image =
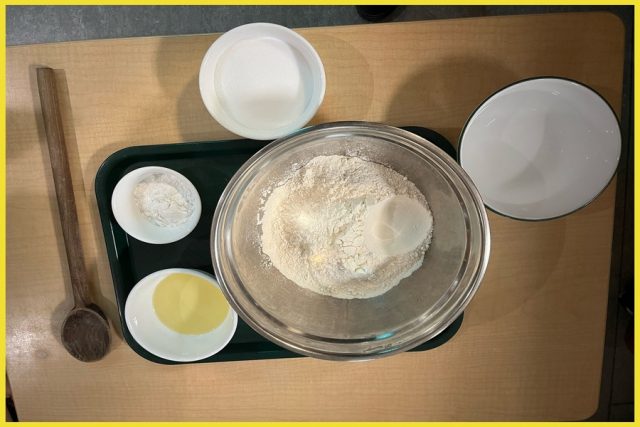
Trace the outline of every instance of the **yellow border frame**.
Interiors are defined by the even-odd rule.
[[[2,0],[1,4],[9,6],[30,5],[34,6],[41,5],[75,5],[79,6],[94,5],[104,6],[109,5],[153,5],[174,6],[197,5],[415,5],[442,6],[446,5],[457,6],[484,5],[534,6],[577,6],[600,5],[612,6],[621,5],[635,5],[636,1],[632,0],[619,0],[610,2],[590,0],[580,2],[568,0],[515,1],[497,0],[483,2],[476,0],[445,0],[429,2],[412,0],[401,1],[393,0],[389,1],[381,0],[356,0],[352,1],[338,0],[333,0],[325,2],[317,1],[286,0],[272,1],[259,0],[253,1],[231,0],[223,1],[201,0],[191,0],[183,3],[178,0],[151,1],[147,0],[107,0],[103,1],[89,0],[55,0],[35,2],[28,0]]]
[[[0,259],[0,273],[3,279],[2,285],[6,285],[6,78],[6,6],[37,5],[98,5],[102,6],[111,5],[194,5],[356,5],[507,5],[515,6],[542,5],[604,5],[608,6],[619,5],[636,6],[636,1],[630,0],[616,1],[611,3],[600,1],[554,1],[550,0],[518,2],[510,1],[492,1],[482,2],[466,0],[451,0],[428,3],[421,1],[410,0],[402,2],[379,0],[356,0],[352,1],[334,0],[326,3],[289,0],[273,2],[263,1],[252,2],[233,0],[219,2],[203,0],[193,0],[183,3],[178,1],[116,0],[97,1],[58,0],[36,2],[25,0],[16,0],[10,1],[0,0],[1,52],[3,77],[0,81],[0,90],[2,94],[2,107],[3,113],[0,119],[0,127],[3,136],[0,152],[0,189],[4,197],[0,202],[0,236],[2,257]],[[4,292],[3,296],[5,303],[0,305],[0,323],[2,327],[0,338],[3,348],[0,364],[6,373],[6,286],[3,286]],[[295,425],[303,423],[290,423],[268,422],[262,423],[240,422],[188,422],[183,424],[244,426],[260,424],[269,427],[275,427],[283,425]],[[481,427],[497,425],[517,425],[526,423],[514,422],[480,422],[476,423],[466,422],[452,422],[445,424],[457,427],[470,425]],[[640,217],[638,213],[638,186],[640,180],[634,175],[634,216],[636,223]],[[375,425],[393,425],[414,426],[444,424],[437,422],[412,422],[408,423],[392,422],[383,422]],[[326,423],[312,422],[303,424],[312,425],[369,425],[373,423],[350,423],[338,422]],[[570,426],[579,423],[527,422],[527,426],[557,425]],[[637,108],[638,87],[634,83],[634,122],[640,117]],[[47,425],[67,425],[67,422],[36,422],[28,424],[36,426]],[[638,30],[634,27],[634,58],[639,51],[638,42]],[[640,269],[640,256],[636,251],[634,260],[636,276]],[[106,425],[115,423],[81,422],[73,425]],[[634,389],[637,390],[640,376],[636,368],[634,380]],[[640,18],[640,9],[634,6],[634,23]],[[640,231],[636,228],[634,234],[634,248],[640,237]],[[638,341],[637,319],[634,320],[635,342]],[[160,423],[144,423],[158,425],[175,425],[176,423],[162,422]],[[134,422],[116,423],[122,425],[140,425]],[[633,81],[637,81],[638,71],[634,68]],[[639,156],[635,150],[633,162],[637,163]],[[637,351],[634,355],[635,367],[639,358]],[[634,301],[636,306],[640,298],[636,292]],[[638,410],[637,400],[634,405],[634,415]],[[2,383],[2,389],[6,394],[6,384]],[[636,424],[635,423],[616,423],[623,425]],[[594,423],[590,425],[599,425],[605,423]]]

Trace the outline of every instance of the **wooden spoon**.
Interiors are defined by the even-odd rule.
[[[81,361],[94,361],[100,359],[107,353],[110,343],[109,325],[106,317],[99,307],[91,302],[80,237],[79,228],[70,170],[68,162],[62,123],[56,88],[55,75],[51,68],[37,68],[37,79],[53,176],[71,281],[75,306],[68,314],[62,326],[62,343],[70,354]]]

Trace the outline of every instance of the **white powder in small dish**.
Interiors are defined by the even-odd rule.
[[[194,212],[195,208],[194,196],[191,191],[177,176],[167,173],[155,173],[143,179],[135,186],[133,194],[135,202],[137,207],[147,220],[160,227],[175,227],[185,223]]]
[[[258,221],[262,228],[260,243],[262,250],[274,267],[297,285],[321,294],[344,299],[374,297],[385,293],[420,267],[431,240],[433,219],[424,195],[406,177],[383,165],[354,157],[333,155],[315,157],[303,167],[295,171],[271,191],[261,210],[262,217]]]

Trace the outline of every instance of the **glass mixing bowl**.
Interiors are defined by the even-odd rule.
[[[460,315],[478,288],[486,268],[490,249],[490,235],[487,215],[479,193],[467,175],[457,163],[443,151],[423,138],[404,130],[380,124],[357,122],[325,124],[305,129],[269,144],[248,160],[231,179],[217,204],[212,226],[211,250],[215,273],[229,302],[244,321],[269,340],[300,354],[326,359],[347,360],[372,359],[408,350],[436,336]],[[291,282],[265,260],[259,245],[261,229],[257,218],[267,190],[295,168],[300,167],[316,156],[337,154],[358,157],[383,164],[406,176],[425,195],[433,215],[433,232],[431,244],[420,268],[389,291],[377,297],[366,299],[339,299],[314,293]]]

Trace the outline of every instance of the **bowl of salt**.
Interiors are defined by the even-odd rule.
[[[138,240],[153,244],[165,244],[177,241],[187,236],[196,227],[201,215],[201,202],[198,192],[191,182],[183,175],[169,168],[151,166],[136,169],[123,176],[114,189],[111,201],[113,214],[116,220],[126,233]]]

